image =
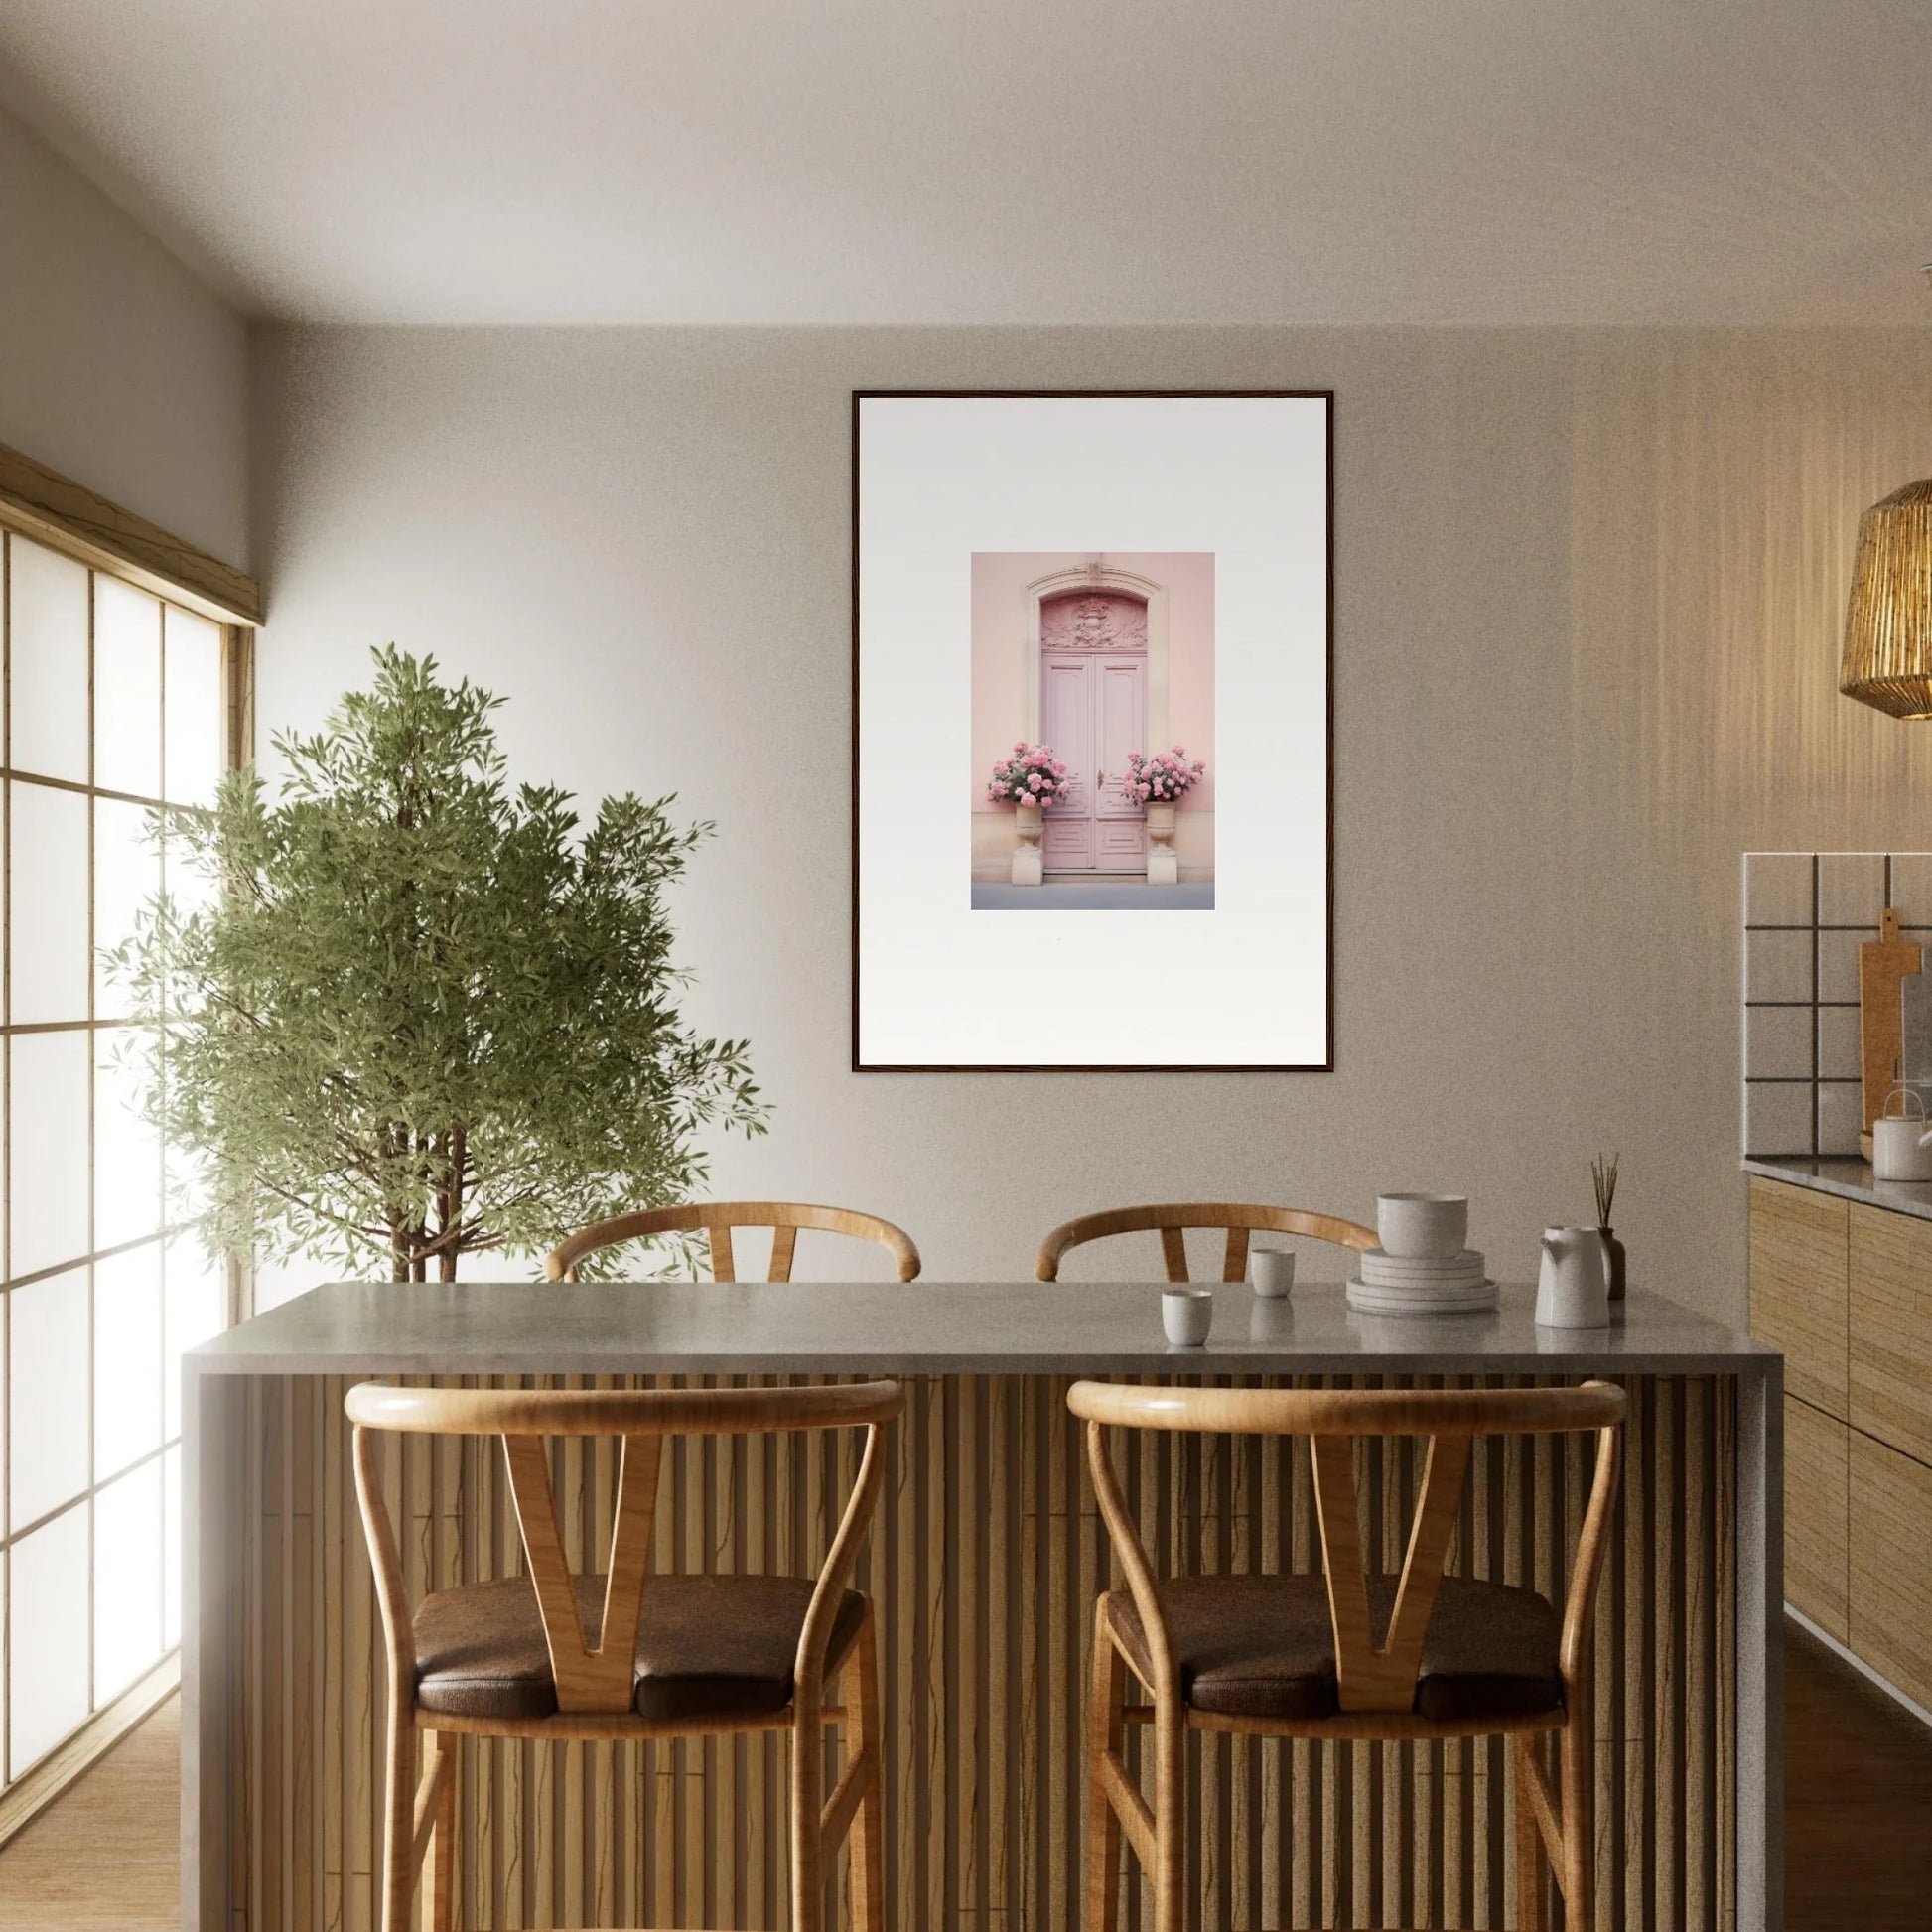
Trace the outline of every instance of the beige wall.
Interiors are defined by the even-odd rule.
[[[272,595],[259,680],[262,725],[312,724],[385,638],[430,651],[513,699],[501,723],[517,771],[599,791],[671,788],[722,827],[677,907],[702,1024],[749,1035],[777,1116],[769,1140],[720,1151],[720,1188],[854,1201],[906,1223],[938,1279],[1021,1274],[1045,1225],[1110,1200],[1191,1195],[1273,1198],[1368,1216],[1377,1186],[1468,1187],[1476,1242],[1520,1278],[1543,1222],[1586,1215],[1591,1151],[1623,1150],[1623,1232],[1636,1277],[1718,1313],[1742,1313],[1743,1190],[1738,1173],[1737,857],[1744,848],[1920,846],[1932,801],[1932,738],[1838,699],[1833,658],[1858,511],[1932,463],[1932,335],[1255,331],[292,332],[260,339],[257,553]],[[1326,386],[1336,389],[1336,1072],[1296,1076],[854,1076],[848,1069],[848,391],[855,386]],[[1183,1125],[1137,1133],[1132,1104],[1150,1092],[1181,1103]],[[1009,1129],[1021,1107],[1054,1124],[1022,1149]]]
[[[0,109],[0,439],[230,564],[246,568],[247,345],[245,323],[21,122]]]

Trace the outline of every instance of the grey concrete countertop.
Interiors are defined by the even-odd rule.
[[[1605,1330],[1543,1330],[1533,1323],[1534,1288],[1507,1284],[1492,1313],[1394,1319],[1349,1312],[1339,1283],[1302,1283],[1288,1302],[1261,1302],[1246,1285],[1217,1285],[1214,1329],[1205,1348],[1172,1348],[1161,1329],[1158,1284],[339,1284],[316,1289],[192,1350],[185,1360],[191,1374],[636,1374],[880,1373],[909,1374],[1385,1373],[1762,1373],[1779,1361],[1774,1351],[1653,1294],[1633,1292]]]
[[[1932,1221],[1932,1182],[1901,1182],[1876,1180],[1870,1164],[1858,1157],[1781,1158],[1746,1157],[1741,1166],[1748,1173]]]

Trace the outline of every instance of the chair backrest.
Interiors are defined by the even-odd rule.
[[[1069,1409],[1087,1422],[1089,1461],[1101,1511],[1145,1625],[1158,1671],[1173,1657],[1155,1582],[1106,1449],[1107,1426],[1211,1434],[1306,1435],[1311,1439],[1315,1498],[1333,1636],[1340,1708],[1344,1712],[1406,1712],[1413,1706],[1427,1630],[1456,1520],[1472,1440],[1479,1436],[1596,1432],[1597,1459],[1565,1603],[1559,1666],[1567,1686],[1577,1683],[1587,1649],[1592,1606],[1616,1485],[1626,1394],[1615,1384],[1592,1380],[1574,1387],[1472,1390],[1267,1390],[1075,1383],[1068,1393]],[[1353,1470],[1354,1442],[1365,1437],[1420,1437],[1428,1443],[1420,1490],[1387,1629],[1378,1640],[1371,1624],[1365,1557]]]
[[[883,1474],[880,1429],[903,1408],[903,1389],[897,1381],[876,1381],[797,1388],[503,1391],[410,1388],[368,1383],[350,1388],[344,1405],[352,1424],[356,1486],[389,1651],[392,1686],[415,1684],[413,1636],[396,1537],[381,1490],[376,1437],[383,1432],[501,1437],[523,1547],[546,1636],[560,1712],[617,1713],[631,1709],[633,1657],[646,1585],[663,1440],[678,1434],[748,1434],[863,1427],[867,1433],[860,1468],[810,1600],[797,1655],[798,1680],[817,1686],[836,1611],[875,1504]],[[604,1604],[597,1631],[585,1632],[561,1531],[546,1438],[617,1437],[621,1442]]]
[[[766,1201],[727,1201],[678,1204],[620,1215],[593,1224],[568,1237],[546,1258],[545,1279],[574,1281],[577,1262],[591,1252],[627,1241],[667,1233],[707,1232],[715,1281],[736,1282],[731,1230],[737,1227],[767,1227],[774,1230],[767,1281],[789,1282],[798,1230],[805,1228],[873,1241],[892,1252],[899,1281],[910,1281],[919,1274],[920,1260],[915,1244],[903,1230],[879,1217],[849,1209],[801,1203]]]
[[[1245,1279],[1251,1233],[1258,1231],[1308,1237],[1358,1250],[1376,1247],[1379,1239],[1375,1231],[1337,1217],[1311,1210],[1256,1204],[1214,1202],[1154,1204],[1106,1210],[1076,1218],[1050,1231],[1041,1242],[1035,1265],[1038,1281],[1055,1281],[1061,1256],[1073,1247],[1113,1235],[1159,1230],[1168,1279],[1172,1284],[1189,1281],[1183,1231],[1190,1228],[1226,1229],[1222,1281],[1232,1283]]]

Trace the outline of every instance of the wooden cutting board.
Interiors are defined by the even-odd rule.
[[[1899,939],[1897,911],[1888,907],[1882,912],[1880,939],[1860,945],[1860,981],[1863,1131],[1868,1143],[1872,1122],[1883,1112],[1887,1095],[1902,1077],[1902,981],[1922,971],[1923,955],[1921,945]]]

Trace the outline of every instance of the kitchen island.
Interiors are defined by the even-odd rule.
[[[888,1757],[887,1900],[896,1927],[1067,1931],[1079,1920],[1084,1646],[1109,1560],[1063,1391],[1079,1375],[1247,1382],[1503,1383],[1608,1375],[1630,1389],[1624,1488],[1596,1613],[1598,1922],[1776,1931],[1781,1922],[1782,1379],[1779,1355],[1655,1296],[1634,1292],[1607,1332],[1539,1331],[1528,1287],[1506,1287],[1494,1313],[1393,1321],[1348,1313],[1335,1284],[1307,1284],[1283,1304],[1223,1285],[1206,1349],[1169,1348],[1154,1284],[351,1285],[319,1289],[195,1350],[185,1359],[184,1924],[207,1932],[303,1932],[375,1926],[383,1666],[341,1402],[353,1380],[696,1382],[900,1374],[910,1388],[858,1585],[879,1599]],[[466,1926],[782,1923],[782,1749],[774,1737],[555,1748],[465,1740],[460,1772],[459,1921]],[[1515,1924],[1508,1784],[1500,1742],[1328,1745],[1219,1736],[1191,1740],[1220,1762],[1193,1786],[1192,1892],[1203,1924]],[[1307,1441],[1147,1438],[1116,1445],[1145,1542],[1170,1573],[1319,1565]],[[803,1572],[815,1566],[851,1469],[852,1444],[689,1438],[667,1450],[655,1556],[661,1568]],[[1449,1570],[1562,1592],[1582,1509],[1589,1444],[1583,1438],[1479,1444]],[[385,1473],[412,1592],[518,1569],[515,1523],[493,1444],[396,1439]],[[1367,1532],[1383,1563],[1398,1568],[1418,1469],[1409,1446],[1371,1449],[1361,1472]],[[597,1447],[563,1461],[573,1560],[584,1566],[611,1506],[612,1457]]]

